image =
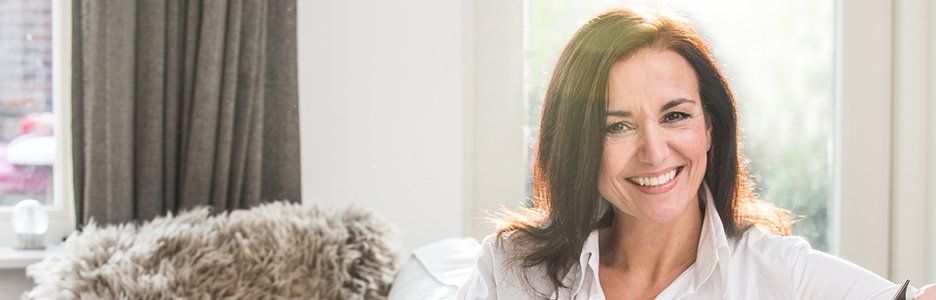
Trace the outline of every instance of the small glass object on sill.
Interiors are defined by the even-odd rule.
[[[11,220],[12,226],[17,238],[16,249],[45,249],[44,236],[48,228],[48,216],[42,204],[35,200],[31,199],[19,201],[14,208]]]

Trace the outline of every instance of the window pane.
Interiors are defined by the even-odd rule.
[[[51,204],[52,170],[55,157],[55,140],[53,136],[52,91],[52,5],[50,0],[19,0],[15,1],[0,1],[0,55],[0,206],[11,206],[24,199],[34,199],[42,203]]]
[[[736,0],[702,1],[662,1],[665,6],[685,15],[701,30],[730,81],[740,107],[740,120],[748,169],[758,184],[756,191],[764,198],[803,217],[794,227],[794,234],[806,236],[814,248],[828,250],[828,205],[832,190],[831,172],[833,85],[834,0],[750,1]],[[590,18],[610,8],[640,2],[634,1],[529,0],[527,4],[525,64],[526,150],[531,161],[541,101],[551,72],[559,53],[573,33]]]

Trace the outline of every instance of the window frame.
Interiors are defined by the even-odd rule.
[[[889,244],[891,165],[891,103],[880,99],[891,99],[892,78],[891,67],[892,11],[889,3],[868,1],[864,3],[837,1],[836,7],[835,88],[835,99],[833,156],[834,182],[830,216],[831,251],[882,276],[887,276],[889,271]],[[884,179],[866,174],[884,174]]]
[[[931,154],[936,147],[936,90],[928,88],[936,85],[936,26],[936,20],[932,20],[936,0],[898,0],[893,3],[894,14],[893,61],[894,79],[893,106],[893,161],[891,224],[890,277],[895,280],[911,278],[919,282],[929,282],[936,281],[936,231],[936,182],[936,178],[930,170],[936,170],[936,154]]]
[[[55,120],[54,128],[56,143],[56,151],[57,159],[53,167],[52,205],[45,206],[49,217],[49,226],[46,232],[45,241],[47,246],[59,245],[61,239],[75,230],[75,224],[72,165],[71,113],[71,92],[72,2],[68,0],[52,0],[53,63],[52,87],[53,101],[53,112]],[[10,246],[15,245],[16,239],[12,229],[11,220],[13,207],[0,207],[0,246]]]
[[[493,226],[485,219],[487,215],[498,212],[503,208],[517,208],[525,196],[526,166],[523,148],[523,121],[524,43],[524,18],[527,1],[479,0],[466,2],[466,7],[470,15],[466,17],[465,45],[468,50],[465,63],[466,76],[465,125],[466,152],[465,156],[466,184],[465,221],[463,233],[480,238],[494,230]]]

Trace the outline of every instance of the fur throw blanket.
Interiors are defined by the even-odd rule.
[[[159,217],[140,226],[132,224],[99,227],[92,222],[80,233],[73,233],[62,245],[63,251],[27,268],[27,275],[33,278],[37,285],[23,297],[34,299],[164,299],[168,298],[205,299],[227,298],[246,299],[384,299],[389,291],[398,257],[396,244],[391,227],[368,212],[355,207],[332,213],[323,212],[315,207],[274,201],[251,209],[210,215],[208,207],[197,208],[175,216]]]

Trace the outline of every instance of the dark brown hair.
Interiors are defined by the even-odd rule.
[[[708,165],[704,177],[714,198],[714,203],[728,236],[735,237],[751,226],[760,226],[781,235],[789,235],[791,222],[787,211],[760,200],[752,191],[753,186],[742,164],[735,100],[726,80],[702,38],[688,22],[667,12],[617,9],[598,15],[576,32],[560,56],[549,83],[544,100],[535,161],[532,195],[533,207],[504,212],[496,217],[498,241],[510,232],[510,240],[521,249],[512,260],[525,268],[543,266],[554,287],[563,287],[561,279],[577,260],[585,240],[593,230],[610,226],[614,211],[601,209],[597,185],[603,150],[609,72],[613,63],[626,59],[638,50],[648,48],[674,51],[689,62],[696,74],[705,117],[712,130],[712,148],[708,154]]]

